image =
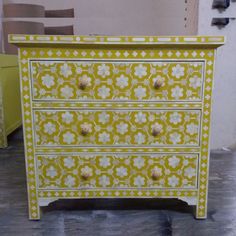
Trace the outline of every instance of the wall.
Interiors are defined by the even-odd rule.
[[[211,10],[212,0],[200,0],[199,11],[199,18],[198,33],[201,35],[226,35],[226,45],[218,49],[217,55],[217,59],[216,64],[214,89],[213,98],[212,132],[211,143],[212,143],[211,147],[215,149],[223,147],[228,147],[236,142],[236,42],[236,20],[229,22],[231,23],[224,28],[220,29],[214,26],[211,26],[211,21],[212,17],[216,16],[220,17],[227,16],[232,16],[236,17],[236,2],[231,1],[231,5],[229,9],[221,13],[216,10]]]
[[[120,0],[57,0],[53,1],[45,0],[34,0],[33,3],[43,5],[48,9],[52,9],[75,8],[75,19],[37,19],[33,18],[24,20],[39,21],[44,22],[47,26],[64,25],[74,24],[75,34],[85,34],[124,35],[179,35],[183,34],[187,35],[192,34],[196,34],[197,30],[197,22],[190,19],[197,19],[197,11],[187,11],[190,9],[196,9],[190,6],[199,0],[188,1],[184,0]],[[4,0],[4,3],[32,3],[32,0]]]

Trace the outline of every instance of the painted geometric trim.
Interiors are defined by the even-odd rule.
[[[121,190],[112,190],[101,189],[97,190],[79,190],[81,191],[73,190],[39,190],[38,193],[38,197],[43,198],[50,198],[54,197],[59,198],[95,198],[93,197],[101,198],[110,197],[114,198],[114,197],[118,198],[118,197],[122,198],[126,197],[127,198],[133,198],[160,197],[181,197],[179,196],[186,197],[190,197],[197,196],[197,191],[195,190],[189,190],[175,189],[171,190],[159,189],[152,190],[148,189],[143,191],[143,190],[136,189],[126,190],[127,189]]]
[[[35,35],[9,35],[9,42],[17,44],[19,43],[30,44],[42,44],[46,43],[59,44],[114,44],[127,44],[125,45],[134,44],[142,45],[143,44],[168,45],[172,44],[177,45],[184,44],[214,45],[220,45],[224,44],[225,40],[224,36],[164,36],[160,37],[154,36],[112,36],[53,36],[47,35],[49,36]]]

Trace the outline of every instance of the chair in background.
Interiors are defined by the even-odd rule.
[[[71,9],[55,10],[46,10],[45,13],[45,17],[62,18],[60,17],[69,18],[74,18],[74,10],[73,8]]]
[[[37,22],[21,21],[5,21],[7,22],[3,22],[3,26],[4,42],[4,49],[6,54],[17,54],[17,47],[13,45],[8,43],[8,34],[40,34],[40,35],[44,34],[44,24],[42,23]]]
[[[30,4],[4,4],[3,7],[3,16],[7,18],[12,17],[45,17],[45,7],[40,5]]]
[[[70,26],[59,26],[45,27],[45,34],[48,35],[74,35],[74,32],[73,25],[68,25]]]

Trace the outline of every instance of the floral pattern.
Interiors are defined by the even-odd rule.
[[[33,95],[34,99],[40,99],[51,100],[58,99],[99,100],[133,100],[182,101],[186,100],[191,101],[199,101],[202,99],[203,69],[204,65],[203,62],[130,62],[128,61],[123,63],[117,62],[106,62],[72,61],[68,62],[62,61],[33,61],[31,63],[33,83]],[[88,81],[88,86],[84,90],[77,89],[80,79]],[[156,80],[162,81],[163,85],[160,89],[155,89],[153,85]]]
[[[40,111],[36,110],[34,113],[35,119],[36,141],[36,145],[42,146],[75,145],[91,145],[95,146],[106,145],[120,146],[139,145],[145,145],[154,146],[165,145],[176,146],[182,145],[199,146],[199,135],[200,117],[201,113],[200,110],[173,110],[135,111],[119,110],[121,111],[98,111],[94,110],[86,111],[78,111],[74,110],[66,111],[57,110],[51,111]],[[92,131],[86,135],[81,134],[81,127],[86,124],[90,129]],[[152,135],[153,127],[158,127],[161,131],[159,135],[155,136]]]
[[[139,155],[117,154],[113,155],[105,154],[101,155],[91,154],[83,154],[79,156],[73,155],[58,156],[42,155],[37,156],[38,173],[39,183],[39,188],[46,189],[55,188],[59,189],[64,188],[94,188],[96,187],[109,188],[113,187],[118,188],[124,188],[137,187],[141,188],[158,187],[173,188],[171,187],[192,188],[196,187],[198,155],[196,154],[180,154],[176,155],[168,154],[158,154],[146,156]],[[153,181],[152,175],[153,170],[158,171],[161,177]],[[91,176],[87,179],[82,179],[82,172],[88,173]]]

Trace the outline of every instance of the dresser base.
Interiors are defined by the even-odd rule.
[[[91,197],[83,198],[76,196],[78,197],[70,197],[64,196],[66,197],[57,197],[59,198],[53,197],[42,197],[38,198],[37,207],[37,215],[34,215],[35,211],[35,209],[32,209],[32,212],[30,212],[30,216],[31,216],[30,220],[39,220],[40,218],[40,208],[42,207],[46,207],[50,204],[58,200],[65,199],[91,199]],[[161,196],[155,199],[158,201],[158,198],[172,199],[177,199],[187,203],[190,206],[195,206],[196,208],[195,218],[198,219],[205,219],[206,217],[206,213],[203,217],[202,214],[200,217],[197,213],[197,197],[195,196],[181,196],[177,197],[165,196]],[[125,199],[132,199],[131,197],[127,196],[128,197],[120,196],[121,197],[116,196],[115,198]],[[141,197],[133,197],[136,198],[140,199],[145,198],[143,199],[151,198],[155,198],[152,196],[147,197],[149,196]],[[106,199],[112,198],[113,199],[115,197],[110,197],[106,196],[104,197],[94,198],[92,199],[97,199],[101,198]]]

